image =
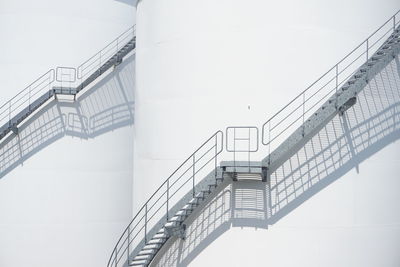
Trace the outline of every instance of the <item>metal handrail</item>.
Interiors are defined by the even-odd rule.
[[[390,33],[395,31],[400,23],[399,15],[400,9],[376,30],[331,68],[271,117],[262,125],[262,145],[268,146],[269,154],[271,153],[271,145],[275,143],[276,139],[284,134],[289,132],[289,129],[295,130],[292,128],[306,121],[306,117],[313,113],[321,101],[327,99],[350,79],[361,64],[358,64],[362,57],[366,57],[365,63],[370,59],[374,51],[378,50],[380,42]],[[324,85],[317,86],[321,81]],[[319,99],[316,95],[320,95]]]
[[[217,157],[224,149],[224,135],[222,131],[217,131],[197,149],[165,180],[144,204],[125,229],[115,245],[108,262],[109,267],[113,264],[117,265],[123,256],[130,257],[131,250],[130,246],[135,238],[140,234],[144,234],[144,240],[147,241],[148,228],[152,219],[159,215],[165,216],[164,221],[168,221],[170,208],[174,204],[171,200],[178,192],[185,193],[184,188],[191,180],[191,189],[193,196],[195,195],[196,175],[213,161],[213,170],[217,172]],[[387,30],[376,40],[370,44],[371,39],[377,35],[386,26],[393,21],[393,32],[400,23],[400,20],[396,21],[396,16],[400,13],[400,9],[364,41],[355,48],[335,65],[304,90],[262,125],[262,145],[268,146],[270,155],[271,143],[277,138],[288,131],[295,124],[302,119],[304,126],[305,116],[313,111],[316,106],[333,92],[338,90],[355,72],[349,69],[355,65],[357,61],[366,55],[366,61],[370,60],[371,49],[376,47],[379,43],[392,29]],[[36,80],[0,107],[0,117],[5,114],[0,120],[0,126],[4,124],[1,121],[8,118],[8,123],[12,123],[12,114],[20,112],[19,108],[29,101],[29,109],[32,102],[32,96],[51,86],[56,80],[54,68],[50,70]],[[119,50],[135,38],[135,25],[119,36],[90,58],[76,68],[76,75],[77,79],[83,79],[99,68],[106,62],[116,55]],[[292,107],[298,100],[302,100],[302,104],[296,104],[295,109],[271,127],[272,121],[285,111]],[[286,127],[271,138],[271,132],[290,119],[292,115],[296,118]],[[364,46],[367,48],[342,68],[342,64]],[[310,107],[305,106],[325,89],[329,89]],[[326,77],[330,78],[322,86],[315,89],[316,85]],[[209,159],[204,163],[200,163],[209,154]],[[327,88],[332,82],[336,82],[332,88]],[[198,155],[207,145],[211,146]],[[340,80],[340,75],[345,75],[344,79]],[[74,82],[75,80],[75,68],[71,68],[74,72]],[[160,214],[159,213],[163,208],[167,209]],[[137,229],[136,235],[130,236]],[[189,177],[185,177],[191,169]],[[184,172],[176,178],[180,171]],[[331,78],[328,74],[335,74]],[[166,195],[166,201],[162,200]],[[258,149],[258,138],[257,140],[257,151]],[[179,187],[172,190],[174,186]],[[311,94],[306,97],[306,93]],[[303,112],[298,113],[299,109]]]
[[[47,99],[53,95],[55,82],[59,86],[65,84],[72,88],[72,87],[76,81],[76,78],[81,79],[87,76],[92,75],[94,70],[102,66],[103,63],[108,61],[115,55],[126,45],[135,38],[135,25],[125,31],[101,50],[81,64],[80,64],[78,68],[66,67],[59,67],[49,70],[6,102],[0,107],[0,127],[16,127],[17,122],[14,118],[14,116],[20,113],[28,106],[26,112],[31,112],[31,104],[47,93]],[[83,75],[82,72],[82,68],[86,66],[87,62],[93,65],[93,59],[100,55],[100,60],[97,62],[98,64]],[[63,78],[64,74],[63,71],[71,71],[68,75],[68,79]],[[76,90],[69,89],[69,92],[76,92]],[[1,128],[2,131],[7,129]],[[4,136],[0,136],[1,140]]]
[[[224,139],[222,131],[217,131],[197,148],[186,160],[182,162],[176,170],[163,182],[138,211],[123,232],[113,249],[107,265],[110,267],[118,264],[122,257],[126,256],[128,260],[131,252],[130,246],[134,239],[130,235],[136,230],[140,230],[133,236],[137,237],[140,233],[144,235],[144,239],[147,240],[147,234],[149,227],[149,221],[157,215],[164,216],[165,223],[170,217],[170,207],[174,205],[171,199],[178,193],[187,193],[187,190],[184,190],[184,186],[191,181],[191,190],[194,197],[195,193],[195,187],[196,183],[195,179],[196,175],[213,161],[213,170],[217,171],[217,157],[223,150],[223,145]],[[205,163],[199,163],[208,153],[209,156]],[[156,209],[152,214],[151,211],[156,205],[160,206]],[[192,172],[185,179],[185,175],[192,169]],[[182,171],[181,175],[174,179],[175,175],[179,174]],[[163,209],[167,209],[160,214],[158,213]],[[173,190],[171,189],[176,185],[178,188]],[[206,152],[201,152],[203,148]],[[183,183],[179,187],[179,182]],[[144,226],[139,223],[144,222]],[[165,200],[162,199],[166,196]]]
[[[396,17],[400,12],[400,10],[375,31],[363,42],[355,48],[330,69],[304,90],[263,124],[262,129],[262,137],[261,144],[269,146],[269,156],[271,153],[271,142],[284,133],[297,122],[302,119],[304,125],[305,115],[311,113],[313,109],[340,87],[344,85],[347,80],[354,75],[358,67],[354,70],[349,70],[356,62],[366,55],[366,61],[370,60],[370,51],[389,33],[395,30],[399,24],[400,20],[396,22]],[[169,200],[190,181],[193,180],[192,189],[194,197],[195,184],[194,177],[203,167],[196,169],[196,165],[206,154],[196,157],[196,153],[202,149],[209,141],[215,138],[215,144],[204,153],[208,153],[215,148],[215,154],[206,164],[215,159],[214,169],[217,170],[217,157],[224,149],[224,139],[222,131],[218,131],[208,139],[190,156],[164,181],[139,210],[123,232],[113,249],[107,265],[108,267],[117,266],[121,259],[125,256],[129,264],[131,254],[133,251],[130,246],[135,238],[144,231],[144,243],[138,243],[145,245],[147,241],[148,221],[152,219],[166,204],[166,211],[164,219],[162,219],[158,222],[166,222],[169,217]],[[298,99],[303,100],[301,104],[296,104],[295,109],[274,125],[272,130],[283,123],[299,110],[303,110],[290,125],[280,132],[271,141],[271,122],[286,110],[290,108]],[[386,26],[391,22],[393,20],[393,28],[387,31],[370,45],[369,41]],[[170,188],[179,182],[193,168],[192,176],[184,180],[182,185],[171,195]],[[334,71],[335,75],[324,82],[322,86],[311,92],[312,88]],[[366,50],[348,63],[345,62],[360,49],[366,44]],[[306,104],[312,99],[322,92],[323,96],[317,99],[317,102],[306,108]],[[155,212],[149,216],[150,210],[157,206],[155,204],[161,204]],[[255,128],[257,131],[257,152],[258,148],[258,127],[249,126],[250,127],[243,127],[247,129]],[[176,180],[171,182],[172,177],[182,171],[182,173]],[[228,148],[228,144],[226,140],[226,151],[236,153],[236,148],[232,150]],[[269,126],[268,139],[267,143],[265,134],[267,125]],[[335,83],[333,88],[328,87],[333,81]],[[339,75],[344,75],[343,79],[339,81]],[[242,126],[236,127],[228,127],[227,130],[231,128],[243,128]],[[222,137],[218,144],[218,134]],[[248,153],[252,151],[249,144]],[[189,166],[185,168],[186,164],[193,162]],[[135,229],[139,231],[134,235]],[[345,63],[343,68],[338,68]],[[323,91],[327,87],[329,91]],[[162,200],[166,195],[166,201]],[[306,97],[306,93],[311,95]],[[139,224],[144,222],[144,225]],[[220,143],[220,149],[218,149]]]
[[[101,50],[89,58],[77,67],[77,79],[83,79],[91,74],[92,74],[93,70],[98,69],[106,62],[110,59],[124,46],[130,41],[133,40],[136,34],[136,25],[134,25],[128,29],[121,34],[119,36],[109,43]]]
[[[14,125],[11,125],[16,123],[13,121],[13,117],[20,112],[28,105],[28,111],[30,111],[33,97],[40,93],[44,93],[48,91],[55,80],[55,73],[54,69],[51,69],[45,73],[38,78],[28,86],[26,87],[5,103],[0,107],[0,127],[7,125],[10,127]]]

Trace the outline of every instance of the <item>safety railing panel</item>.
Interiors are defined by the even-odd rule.
[[[225,148],[226,146],[226,151],[231,153],[233,162],[240,161],[247,161],[250,165],[251,157],[252,153],[257,152],[259,148],[259,131],[258,127],[252,126],[231,126],[226,128],[226,141]]]
[[[84,80],[92,74],[97,70],[104,64],[114,56],[129,42],[134,39],[136,33],[135,29],[136,29],[135,25],[124,32],[105,47],[87,60],[77,67],[77,77],[80,81]]]
[[[4,137],[8,133],[10,128],[14,127],[28,115],[37,108],[44,103],[47,99],[56,94],[64,94],[73,95],[77,93],[77,86],[81,84],[82,80],[91,75],[106,62],[116,55],[130,42],[134,40],[135,32],[135,26],[128,29],[97,53],[83,63],[77,68],[72,67],[60,66],[55,69],[51,69],[41,76],[31,84],[16,95],[0,107],[0,139]]]
[[[175,206],[189,191],[194,196],[196,193],[196,185],[206,174],[217,170],[217,162],[218,156],[223,150],[223,133],[219,131],[215,133],[205,142],[188,158],[167,178],[143,206],[125,230],[114,248],[107,266],[119,266],[129,259],[132,250],[145,243],[153,237],[148,234],[150,230],[159,223],[163,224],[176,214],[170,214],[171,207]]]
[[[54,69],[51,69],[37,79],[27,87],[25,88],[12,98],[0,107],[0,126],[6,125],[10,126],[14,123],[13,118],[20,114],[24,110],[28,109],[28,111],[33,108],[32,106],[37,98],[48,92],[52,87],[55,80],[55,73]]]
[[[400,21],[400,16],[399,11],[388,20],[363,42],[347,55],[328,71],[324,74],[267,121],[262,125],[262,143],[268,148],[268,155],[281,144],[290,134],[303,125],[305,121],[313,115],[321,106],[325,102],[333,95],[353,77],[360,66],[368,61],[371,57],[391,35],[399,25]]]
[[[233,152],[234,162],[238,160],[235,153],[246,153],[250,163],[250,154],[259,151],[258,127],[243,127],[227,127],[226,132],[226,141],[225,146],[223,134],[220,130],[211,137],[187,159],[176,170],[158,189],[143,206],[125,230],[113,250],[107,266],[117,266],[131,260],[130,256],[134,248],[143,247],[152,236],[149,236],[149,230],[157,226],[161,227],[170,218],[175,215],[170,212],[172,206],[176,205],[189,194],[195,195],[195,187],[198,180],[204,178],[210,170],[205,168],[208,167],[217,170],[217,157],[221,157],[220,153],[224,151],[223,155],[225,159],[225,152]],[[266,146],[269,154],[292,133],[303,125],[308,118],[336,93],[354,76],[359,67],[368,61],[371,57],[391,35],[400,24],[399,11],[376,31],[328,71],[263,124],[261,136],[262,144]],[[99,63],[100,54],[84,64],[88,66]],[[82,76],[83,67],[78,72],[78,77]]]

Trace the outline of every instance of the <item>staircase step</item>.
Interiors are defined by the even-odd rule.
[[[213,188],[215,189],[218,185],[216,184],[209,184],[208,186],[210,189]]]
[[[131,262],[130,265],[131,266],[144,266],[148,264],[149,262],[149,260],[135,260]]]
[[[193,205],[189,204],[187,204],[181,209],[183,210],[190,211],[194,210],[194,209]]]
[[[153,249],[146,249],[148,250],[143,250],[138,253],[138,255],[153,255],[157,253],[157,250]]]
[[[190,205],[194,207],[194,206],[198,206],[199,204],[198,198],[195,198],[191,199],[188,203],[188,205]]]
[[[199,200],[203,200],[205,198],[203,194],[199,195],[197,195],[193,198]],[[198,200],[197,205],[199,202]]]
[[[166,238],[164,239],[168,238],[167,234],[163,232],[164,233],[158,233],[152,237],[154,238],[152,239],[157,238]]]
[[[153,239],[147,242],[148,245],[155,244],[164,244],[166,240],[167,239]]]
[[[174,228],[178,226],[179,226],[182,221],[170,221],[164,224],[166,225],[163,225],[167,228]]]
[[[145,245],[143,248],[143,250],[158,249],[162,246],[159,244],[147,244],[149,245]]]
[[[383,57],[374,56],[370,59],[373,61],[377,61],[381,59]]]
[[[149,254],[145,255],[139,255],[135,257],[134,257],[133,261],[145,260],[149,260],[149,258],[150,258],[155,254]]]
[[[182,218],[187,217],[187,214],[176,214],[172,217],[170,218],[172,219],[176,218],[177,220],[181,220]]]
[[[175,216],[187,216],[189,212],[189,210],[187,209],[182,209],[178,211]]]
[[[182,216],[175,216],[171,218],[170,218],[167,223],[170,222],[182,222],[183,221]]]

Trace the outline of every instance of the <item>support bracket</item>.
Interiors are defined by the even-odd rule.
[[[167,233],[169,237],[174,236],[176,236],[182,239],[183,240],[185,240],[186,236],[186,224],[183,224],[183,223],[178,226],[174,227],[167,227],[165,228]]]
[[[342,116],[343,116],[346,111],[351,107],[356,104],[357,100],[356,96],[352,97],[346,101],[343,105],[339,107],[339,115]]]
[[[11,127],[11,131],[15,134],[17,135],[19,133],[19,129],[16,125],[12,125]]]

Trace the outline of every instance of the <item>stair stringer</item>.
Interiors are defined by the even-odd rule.
[[[90,84],[104,73],[113,66],[117,65],[122,61],[124,57],[136,48],[136,37],[134,37],[123,47],[113,56],[106,62],[95,71],[87,78],[80,84],[76,87],[76,94],[78,93]]]
[[[262,166],[268,167],[268,175],[269,175],[300,149],[332,119],[341,112],[339,107],[343,107],[351,98],[356,97],[363,90],[370,80],[391,62],[400,52],[400,25],[396,30],[374,54],[367,62],[357,69],[353,76],[332,96],[310,117],[286,139],[269,155],[262,160]],[[361,75],[357,78],[354,78],[357,74]],[[375,57],[380,60],[371,60]],[[378,55],[384,52],[384,56]]]

